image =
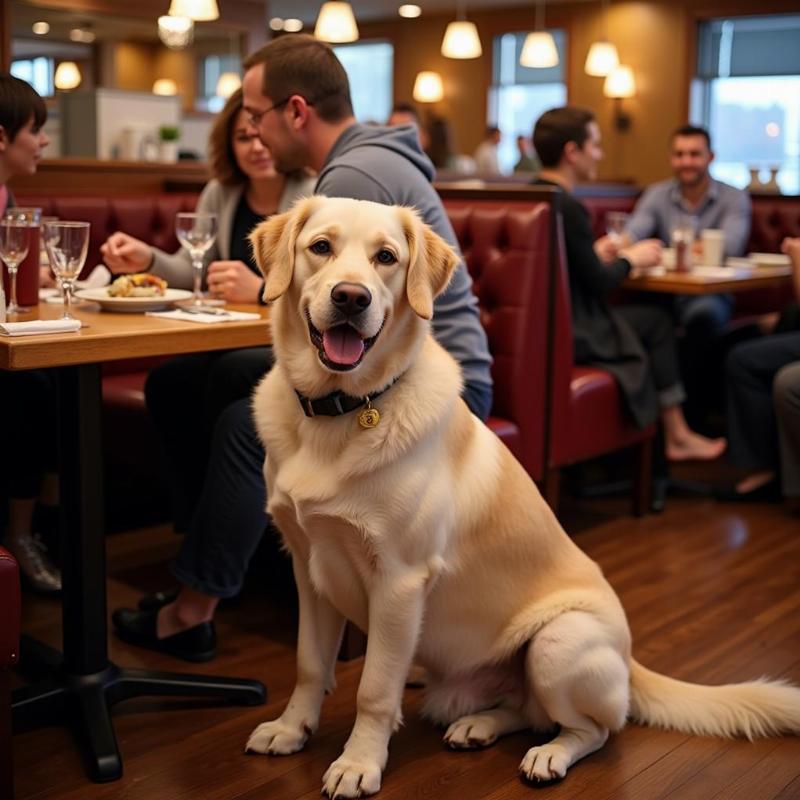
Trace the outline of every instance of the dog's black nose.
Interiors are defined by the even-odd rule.
[[[348,282],[340,282],[334,286],[331,292],[331,298],[335,307],[348,317],[355,316],[362,312],[371,304],[372,298],[371,294],[367,288],[362,285]]]

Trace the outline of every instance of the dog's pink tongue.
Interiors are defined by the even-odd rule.
[[[348,325],[342,324],[324,332],[323,337],[323,346],[326,356],[331,362],[339,364],[354,364],[361,356],[364,350],[364,342],[353,328]]]

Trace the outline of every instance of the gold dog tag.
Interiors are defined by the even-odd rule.
[[[377,409],[371,407],[370,399],[366,397],[366,407],[359,412],[358,418],[358,422],[361,427],[365,429],[375,428],[380,423],[380,414]]]

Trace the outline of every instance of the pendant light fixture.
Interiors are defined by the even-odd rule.
[[[470,59],[480,57],[482,53],[482,48],[477,29],[474,23],[467,21],[464,6],[464,0],[458,3],[456,20],[448,24],[441,47],[442,56],[455,59]]]
[[[358,40],[359,34],[355,18],[350,3],[337,0],[331,0],[323,3],[318,16],[314,32],[314,36],[322,41],[333,43],[346,43]]]
[[[422,71],[417,74],[414,85],[412,95],[415,101],[423,103],[433,103],[441,101],[444,95],[442,79],[439,73],[434,71]]]
[[[535,30],[527,35],[521,52],[520,61],[521,66],[532,68],[550,68],[558,65],[559,61],[558,52],[552,35],[544,29],[544,0],[537,0],[536,9]]]
[[[607,0],[602,0],[601,12],[602,20],[603,39],[593,43],[590,48],[584,67],[586,74],[593,76],[604,77],[610,74],[619,64],[619,58],[615,45],[608,40],[607,31]]]
[[[61,61],[55,70],[54,81],[55,88],[62,90],[71,90],[77,88],[81,82],[81,75],[76,63],[72,61]]]
[[[182,17],[187,17],[195,21],[213,21],[219,19],[219,10],[216,0],[171,0],[171,3],[168,14],[171,16]]]
[[[192,43],[194,31],[194,24],[193,20],[187,17],[163,15],[158,18],[158,34],[160,39],[165,46],[171,49],[179,50],[187,47]]]

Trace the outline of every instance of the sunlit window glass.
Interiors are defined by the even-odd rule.
[[[774,189],[774,179],[784,194],[800,194],[800,46],[800,15],[771,15],[766,16],[711,20],[701,24],[698,39],[698,73],[692,87],[691,100],[691,120],[709,128],[715,155],[711,168],[714,177],[742,188],[749,185],[757,191],[759,182]]]
[[[355,116],[361,122],[375,122],[383,124],[389,116],[393,103],[393,46],[385,42],[360,42],[355,44],[334,46],[333,50],[347,72]]]
[[[519,157],[516,141],[518,134],[530,138],[535,121],[545,110],[566,104],[567,94],[564,73],[567,55],[565,31],[557,29],[550,29],[559,55],[559,64],[549,68],[532,68],[521,66],[519,62],[527,32],[508,33],[495,37],[493,44],[493,83],[489,91],[487,123],[500,127],[502,136],[498,149],[498,159],[502,171],[510,173]]]

